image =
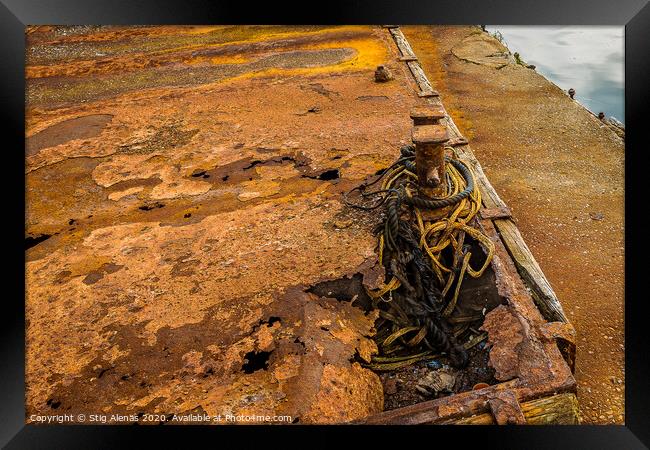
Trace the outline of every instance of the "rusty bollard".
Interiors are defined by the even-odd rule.
[[[446,127],[441,125],[415,125],[412,131],[412,140],[415,145],[415,151],[416,155],[415,160],[417,174],[421,192],[426,196],[431,197],[444,195],[446,190],[444,179],[446,173],[445,162],[445,154],[444,145],[449,139]]]
[[[424,125],[435,125],[439,124],[441,119],[445,118],[445,112],[443,108],[438,106],[419,106],[411,109],[410,116],[415,126]]]

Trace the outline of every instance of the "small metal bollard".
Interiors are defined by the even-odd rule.
[[[446,173],[445,160],[445,143],[449,141],[448,131],[446,127],[442,125],[415,125],[412,130],[412,140],[415,145],[415,158],[416,170],[421,191],[425,196],[432,197],[444,195],[446,190],[444,179]]]
[[[419,106],[413,108],[410,112],[410,116],[415,126],[424,125],[435,125],[439,124],[441,119],[445,118],[446,115],[444,110],[442,107],[432,106]]]

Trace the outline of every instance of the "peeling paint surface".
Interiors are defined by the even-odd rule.
[[[332,423],[358,419],[383,410],[383,392],[378,376],[358,364],[376,351],[372,341],[374,317],[346,301],[308,293],[310,285],[362,273],[365,284],[374,288],[378,282],[371,219],[361,217],[344,227],[336,226],[351,219],[340,194],[391,164],[410,132],[409,109],[418,101],[405,68],[399,64],[387,35],[372,27],[169,27],[34,27],[27,36],[26,227],[27,415],[57,413],[179,414],[198,411],[213,414],[289,415],[303,423]],[[396,79],[386,83],[374,83],[376,65],[388,66]]]

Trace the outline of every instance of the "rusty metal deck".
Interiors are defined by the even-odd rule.
[[[38,29],[28,35],[26,182],[27,186],[26,347],[27,413],[60,413],[177,414],[190,412],[289,415],[303,423],[341,423],[366,418],[367,423],[439,423],[493,410],[499,422],[522,421],[513,404],[575,389],[575,381],[556,344],[560,339],[570,356],[573,335],[553,294],[501,203],[448,114],[439,121],[447,127],[458,156],[475,169],[484,198],[483,226],[498,245],[493,267],[507,305],[489,312],[485,325],[494,348],[494,366],[507,382],[484,389],[384,413],[381,383],[374,373],[351,360],[356,353],[367,360],[375,349],[372,339],[373,315],[366,316],[343,300],[315,294],[312,287],[333,280],[360,280],[369,288],[380,282],[371,221],[348,215],[340,195],[390,164],[410,134],[409,112],[416,105],[443,106],[414,55],[394,45],[399,28],[353,27],[307,27],[284,29],[269,27],[118,27],[57,35],[55,30]],[[395,82],[375,84],[371,72],[382,63],[392,68]]]

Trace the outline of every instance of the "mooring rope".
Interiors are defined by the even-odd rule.
[[[442,352],[448,356],[452,365],[463,368],[468,362],[466,347],[477,344],[471,340],[463,346],[458,343],[459,337],[470,328],[471,323],[458,323],[453,326],[447,319],[456,308],[462,282],[466,274],[477,279],[484,273],[494,255],[494,243],[478,229],[476,217],[481,205],[480,191],[475,188],[474,175],[470,167],[456,159],[447,157],[445,180],[446,194],[440,198],[429,198],[419,195],[414,159],[415,153],[412,146],[401,147],[401,157],[372,182],[357,187],[345,195],[344,201],[352,207],[369,210],[385,205],[385,221],[380,225],[377,251],[380,263],[384,266],[388,281],[378,289],[368,291],[375,308],[379,309],[380,321],[375,339],[380,352],[367,366],[375,370],[392,370],[431,358]],[[483,265],[477,270],[470,265],[471,247],[465,241],[468,236],[480,244],[487,255]],[[372,206],[351,202],[348,195],[357,190],[362,198],[379,197]],[[380,189],[370,192],[365,189],[383,180]],[[426,221],[421,210],[433,211],[424,216],[434,215],[435,219]]]

